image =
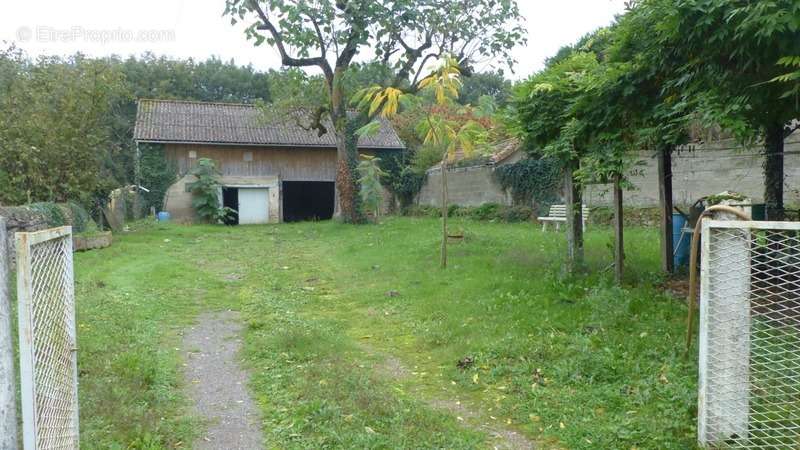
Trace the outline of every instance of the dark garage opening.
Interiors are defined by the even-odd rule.
[[[283,222],[292,222],[314,220],[330,220],[334,215],[335,183],[331,182],[283,182],[282,186],[283,208]]]
[[[229,208],[235,211],[238,211],[238,188],[229,188],[223,187],[222,191],[223,195],[223,206]],[[236,213],[232,213],[225,218],[224,222],[227,225],[238,225],[238,212]]]

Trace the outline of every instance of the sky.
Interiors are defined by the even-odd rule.
[[[225,0],[139,0],[135,2],[116,0],[83,0],[79,1],[39,0],[35,2],[5,2],[0,20],[0,41],[5,41],[4,47],[12,42],[32,56],[47,55],[67,55],[79,52],[93,56],[140,54],[147,51],[172,57],[206,59],[212,55],[244,65],[251,64],[260,71],[280,67],[280,57],[267,45],[257,48],[246,40],[241,27],[231,26],[230,19],[222,16]],[[517,61],[513,78],[524,78],[542,68],[545,60],[563,46],[574,42],[585,34],[609,23],[624,10],[624,0],[518,0],[528,32],[528,44],[514,48],[513,54]]]

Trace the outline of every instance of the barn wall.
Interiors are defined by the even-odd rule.
[[[225,176],[276,176],[285,181],[334,181],[336,174],[336,150],[332,148],[300,148],[221,146],[184,144],[169,144],[165,146],[167,158],[176,162],[180,174],[186,174],[199,158],[208,158],[214,160],[217,167]],[[196,151],[197,158],[189,158],[189,151]],[[244,161],[247,153],[252,154],[252,161]]]
[[[186,185],[197,179],[191,175],[184,175],[167,190],[164,203],[164,210],[170,213],[172,220],[178,223],[190,224],[196,222],[198,218],[192,204],[192,194],[188,190]],[[281,208],[280,185],[277,177],[272,176],[262,177],[223,176],[219,182],[224,186],[232,186],[243,187],[250,186],[269,189],[269,223],[277,223],[281,221]]]
[[[280,181],[317,181],[334,182],[336,175],[336,148],[300,148],[224,146],[189,144],[165,144],[165,154],[168,159],[175,162],[181,178],[169,188],[166,194],[164,208],[177,223],[191,223],[197,220],[192,204],[192,194],[186,190],[186,184],[192,182],[194,177],[186,175],[201,157],[214,160],[216,167],[222,174],[221,184],[226,185],[270,185],[270,222],[276,223],[282,221],[282,199],[280,193]],[[384,189],[384,213],[391,211],[395,200],[390,192]],[[361,150],[362,154],[379,157],[396,150],[366,150]],[[252,153],[252,161],[245,161],[245,153]],[[196,152],[196,158],[189,158],[190,151]]]

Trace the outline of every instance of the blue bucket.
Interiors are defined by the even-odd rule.
[[[672,234],[674,254],[673,259],[675,267],[679,267],[688,265],[689,261],[692,233],[688,232],[684,233],[682,231],[687,224],[687,220],[686,217],[680,214],[673,214],[673,219],[672,223],[673,227]]]
[[[158,212],[157,216],[157,220],[160,222],[168,222],[171,218],[170,212],[166,212],[162,211],[163,212]]]

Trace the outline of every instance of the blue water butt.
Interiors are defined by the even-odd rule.
[[[692,233],[686,232],[681,240],[684,227],[687,225],[687,220],[685,216],[675,213],[677,214],[673,214],[673,227],[672,234],[674,254],[673,260],[675,267],[679,267],[688,265],[689,261]]]
[[[163,212],[158,212],[157,216],[157,220],[160,222],[168,222],[171,218],[170,212],[166,212],[162,211]]]

